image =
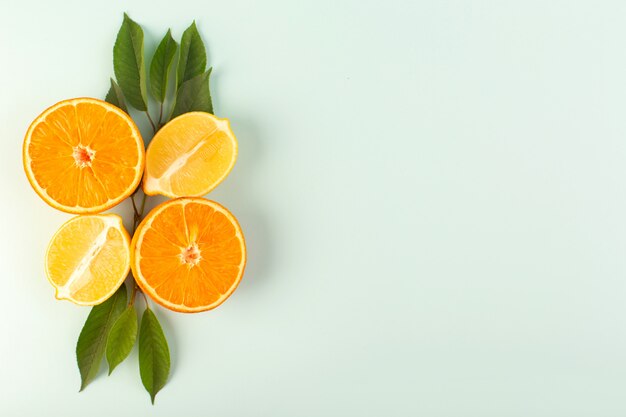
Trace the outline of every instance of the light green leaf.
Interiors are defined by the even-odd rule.
[[[212,69],[211,67],[208,71],[184,82],[181,86],[177,93],[176,101],[170,119],[191,111],[200,111],[213,113],[213,108],[210,90],[209,79]]]
[[[113,54],[115,75],[120,86],[128,103],[140,111],[146,111],[147,107],[145,71],[143,52],[143,31],[140,25],[135,22],[125,13],[123,22],[118,33],[114,47]]]
[[[171,34],[171,30],[168,31],[158,46],[153,57],[150,68],[150,82],[151,92],[157,101],[162,103],[165,99],[167,91],[167,86],[170,67],[174,57],[178,45],[172,37]]]
[[[156,317],[150,308],[147,308],[143,314],[139,336],[139,359],[140,373],[143,385],[150,395],[153,405],[156,394],[162,389],[166,382],[169,374],[170,366],[170,357],[168,345],[162,329]]]
[[[130,305],[117,319],[111,328],[107,341],[106,350],[106,358],[109,365],[109,375],[112,373],[116,366],[126,359],[135,343],[137,335],[138,325],[137,315],[134,306]]]
[[[111,78],[111,85],[109,90],[106,96],[105,101],[118,107],[128,113],[124,97],[121,89],[117,83]]]
[[[81,376],[81,391],[96,377],[105,352],[108,334],[115,321],[124,310],[127,300],[126,286],[123,284],[107,301],[93,307],[83,327],[79,336],[76,348],[76,353],[78,365]]]
[[[197,29],[195,21],[183,32],[177,71],[177,89],[186,81],[205,72],[207,60],[205,47]]]

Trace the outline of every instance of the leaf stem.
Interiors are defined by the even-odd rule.
[[[149,113],[147,109],[145,112],[145,113],[153,129],[153,131],[155,134],[157,130],[156,126]]]
[[[145,192],[142,198],[142,201],[139,216],[142,217],[143,217],[143,215],[147,198],[147,194],[146,196]]]
[[[160,106],[159,118],[158,121],[159,127],[161,127],[162,120],[163,110],[164,103],[162,102],[161,101]]]
[[[134,197],[136,192],[131,195],[131,200],[133,208],[134,214],[133,226],[132,235],[136,232],[137,227],[143,218],[147,196],[144,192],[141,203],[138,209]],[[141,290],[137,284],[133,275],[133,286],[128,306],[134,305],[137,293],[141,293],[145,300],[146,306],[148,306],[148,302],[146,297]]]
[[[136,294],[139,289],[138,286],[134,280],[134,276],[133,279],[133,286],[129,301],[128,306],[130,306],[134,305]]]
[[[147,196],[146,194],[143,194],[142,200],[139,209],[134,199],[134,194],[132,195],[131,196],[131,200],[133,208],[134,214],[133,231],[132,229],[133,235],[136,230],[136,229],[143,217],[143,213],[144,213]]]
[[[131,195],[131,200],[133,208],[134,213],[133,228],[133,233],[134,235],[134,230],[136,227],[137,218],[138,214],[138,210],[134,199],[134,195],[135,194]]]
[[[132,282],[134,283],[132,291],[130,297],[128,305],[130,306],[134,305],[136,298],[137,294],[141,294],[144,300],[147,309],[148,307],[149,309],[149,304],[146,296],[136,282]]]

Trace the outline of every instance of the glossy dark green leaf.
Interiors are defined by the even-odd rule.
[[[166,34],[159,44],[156,50],[150,66],[150,81],[151,93],[157,101],[162,103],[165,99],[166,95],[170,68],[178,45],[172,37],[170,29]]]
[[[105,352],[108,335],[113,324],[124,310],[127,302],[127,296],[126,287],[124,284],[107,300],[101,304],[93,307],[82,329],[77,342],[76,351],[77,362],[81,376],[81,391],[96,377]]]
[[[133,305],[126,307],[126,309],[117,319],[110,330],[106,347],[106,358],[109,365],[109,375],[112,373],[116,366],[123,362],[130,353],[136,341],[138,326],[137,313]]]
[[[160,324],[151,309],[147,308],[143,314],[141,322],[139,337],[139,359],[140,373],[143,385],[150,395],[153,405],[156,394],[162,389],[166,382],[169,374],[170,366],[170,355],[167,341]]]
[[[125,12],[123,22],[118,33],[114,47],[113,55],[115,76],[121,88],[128,103],[137,109],[143,111],[147,110],[147,105],[145,72],[145,68],[143,52],[144,47],[143,42],[144,35],[141,26],[128,17]]]
[[[111,85],[109,90],[106,96],[105,101],[118,107],[126,112],[128,112],[122,90],[116,82],[111,77]]]
[[[201,111],[213,113],[213,108],[210,90],[210,85],[209,80],[212,69],[211,67],[208,71],[184,82],[179,89],[177,93],[175,105],[171,115],[171,119],[182,114],[193,111]]]
[[[184,82],[193,78],[205,72],[207,62],[205,46],[201,38],[194,21],[184,32],[182,36],[177,72],[177,87],[180,87]]]

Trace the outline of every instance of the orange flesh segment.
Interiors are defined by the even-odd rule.
[[[122,224],[120,216],[111,215],[88,215],[75,217],[61,226],[50,242],[46,256],[46,272],[49,280],[56,290],[56,298],[66,299],[81,305],[95,305],[105,300],[117,290],[128,274],[130,267],[130,239]]]
[[[202,196],[217,186],[231,171],[237,156],[237,142],[226,119],[220,119],[208,113],[192,112],[180,116],[165,125],[155,136],[148,147],[143,188],[148,195],[162,194],[173,198],[187,196]]]
[[[113,105],[94,99],[84,98],[63,101],[48,109],[33,122],[25,138],[24,151],[24,168],[33,188],[49,205],[64,211],[74,213],[94,213],[108,209],[126,198],[139,185],[145,157],[142,139],[137,128],[128,115]]]
[[[153,211],[139,227],[132,244],[134,254],[132,267],[138,283],[147,294],[160,304],[175,311],[188,312],[204,311],[218,306],[232,293],[240,281],[245,265],[246,256],[244,239],[240,228],[234,217],[225,208],[214,202],[199,198],[184,198],[164,203]]]

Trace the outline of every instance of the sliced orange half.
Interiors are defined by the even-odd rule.
[[[231,171],[236,161],[238,149],[237,142],[227,119],[220,119],[211,114],[203,112],[190,112],[175,118],[158,131],[150,143],[147,150],[143,190],[148,195],[162,194],[171,198],[184,197],[200,197],[214,189]]]
[[[122,223],[122,218],[114,214],[77,216],[66,222],[53,236],[46,253],[45,267],[48,279],[56,290],[56,298],[68,300],[80,305],[96,305],[108,299],[123,283],[130,270],[130,238]]]
[[[66,212],[80,214],[101,212],[114,206],[130,195],[137,187],[141,179],[145,158],[145,148],[139,131],[129,115],[117,107],[103,101],[91,98],[77,98],[59,102],[46,110],[33,121],[26,134],[23,147],[23,164],[29,182],[40,197],[51,206]]]
[[[217,307],[229,297],[240,282],[246,264],[246,249],[243,234],[235,217],[225,208],[218,203],[201,198],[182,198],[163,203],[151,211],[138,227],[131,244],[132,268],[136,281],[143,291],[159,304],[174,311],[189,313],[204,311]]]

